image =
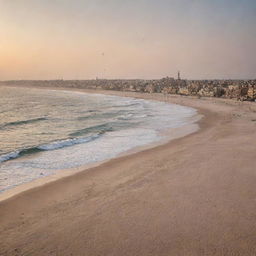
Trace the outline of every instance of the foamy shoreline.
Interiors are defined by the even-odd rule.
[[[173,128],[167,129],[162,131],[163,137],[160,141],[150,143],[146,145],[141,146],[137,146],[131,149],[122,152],[116,155],[115,157],[106,159],[106,160],[95,162],[97,163],[91,163],[74,168],[64,169],[55,171],[55,173],[50,175],[41,177],[31,181],[15,186],[0,193],[0,201],[5,200],[20,193],[25,191],[57,180],[61,178],[69,176],[77,173],[81,171],[90,169],[90,168],[98,166],[113,159],[132,154],[161,145],[165,144],[173,140],[190,134],[198,131],[199,127],[197,124],[201,117],[201,115],[197,114],[190,118],[192,123],[184,125],[178,128]],[[83,93],[102,94],[109,95],[113,95],[113,93],[106,91],[79,90],[75,89],[59,88],[46,88],[36,87],[36,89],[57,90],[67,91],[71,91]],[[162,101],[166,102],[166,100],[157,98],[155,99],[148,99],[146,100]],[[129,97],[134,98],[129,95],[125,94],[126,95],[115,95],[122,97]],[[25,85],[24,88],[28,88]]]
[[[256,104],[218,99],[198,99],[189,97],[137,94],[128,94],[127,96],[170,100],[170,102],[195,108],[205,117],[199,121],[200,131],[162,145],[133,154],[113,159],[96,167],[92,167],[91,171],[82,171],[68,177],[62,178],[23,192],[9,199],[0,202],[0,254],[7,255],[25,254],[38,255],[107,255],[189,255],[193,256],[204,255],[256,255],[256,233],[255,174],[256,164],[255,160],[256,144]],[[120,94],[112,91],[107,93]]]

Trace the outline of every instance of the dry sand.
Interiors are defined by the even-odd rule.
[[[111,160],[101,165],[62,179],[28,190],[0,203],[0,255],[82,255],[92,256],[97,255],[135,256],[152,255],[156,256],[241,255],[256,255],[256,104],[218,99],[199,99],[188,97],[112,92],[107,92],[112,94],[157,99],[197,108],[205,116],[200,122],[201,129],[195,133],[172,141],[166,144],[130,155]]]

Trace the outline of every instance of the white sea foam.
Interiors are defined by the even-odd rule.
[[[132,149],[139,146],[143,146],[163,139],[162,131],[171,128],[177,128],[195,122],[190,118],[198,114],[195,109],[185,107],[173,104],[169,104],[161,102],[113,96],[83,94],[73,93],[85,98],[89,101],[95,102],[103,105],[101,112],[102,117],[106,113],[117,113],[112,110],[121,109],[120,115],[107,115],[107,125],[100,123],[101,119],[85,120],[91,125],[81,131],[93,133],[80,137],[80,132],[74,132],[72,129],[72,134],[77,134],[78,137],[59,140],[37,146],[38,149],[44,151],[31,155],[22,157],[9,161],[0,164],[0,192],[26,182],[45,176],[54,174],[57,171],[81,166],[113,158],[121,153]],[[11,158],[15,158],[19,155],[19,151],[0,156],[0,161],[5,161]],[[73,94],[69,92],[61,92],[68,93],[69,97]],[[118,123],[123,120],[127,123]],[[83,114],[83,109],[78,110]],[[88,110],[84,112],[88,113]],[[100,129],[103,129],[102,133]]]

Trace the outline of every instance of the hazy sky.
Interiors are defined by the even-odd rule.
[[[110,78],[159,78],[167,76],[175,76],[180,69],[182,77],[190,79],[215,78],[256,78],[256,0],[0,0],[0,80],[13,79],[63,79]]]

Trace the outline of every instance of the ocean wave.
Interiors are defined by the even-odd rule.
[[[90,115],[82,116],[78,117],[77,120],[82,121],[80,120],[95,119],[105,119],[114,118],[119,116],[128,112],[127,110],[118,110],[120,111],[110,112],[103,112]]]
[[[84,135],[92,133],[104,134],[108,132],[111,132],[115,131],[120,130],[131,128],[139,124],[141,122],[126,122],[126,120],[124,118],[122,121],[118,121],[110,122],[93,126],[88,127],[86,128],[80,129],[76,131],[69,134],[69,136],[74,137],[84,136]]]
[[[105,123],[107,124],[103,124],[92,126],[78,130],[74,132],[69,134],[69,136],[75,137],[77,136],[81,136],[92,132],[102,134],[106,132],[113,131],[114,131],[114,128],[112,123]]]
[[[6,161],[13,159],[18,157],[20,152],[18,151],[16,152],[11,152],[0,156],[0,163]]]
[[[38,145],[38,149],[43,150],[48,150],[46,151],[59,149],[61,148],[74,145],[76,144],[80,144],[90,142],[96,139],[100,136],[100,134],[96,134],[94,135],[82,138],[76,138],[66,139],[58,141],[57,141],[47,144],[39,146]]]
[[[127,102],[122,103],[124,104],[114,105],[110,107],[114,108],[118,108],[123,107],[127,108],[136,106],[140,106],[141,104],[142,103],[138,102],[127,104]]]
[[[132,119],[134,115],[130,113],[130,114],[123,115],[117,118],[119,120],[125,121],[130,120]]]
[[[3,155],[0,155],[0,163],[3,162],[21,157],[25,155],[28,155],[41,152],[43,151],[47,151],[56,150],[62,148],[84,143],[90,142],[100,137],[101,134],[97,134],[82,138],[73,138],[56,141],[52,142],[48,144],[44,144],[39,146],[33,147],[28,148],[13,152],[8,153]]]
[[[15,126],[27,124],[33,123],[41,121],[44,121],[48,119],[44,117],[42,117],[40,118],[31,119],[25,120],[17,121],[6,123],[1,127],[0,128],[8,127],[11,126]]]

